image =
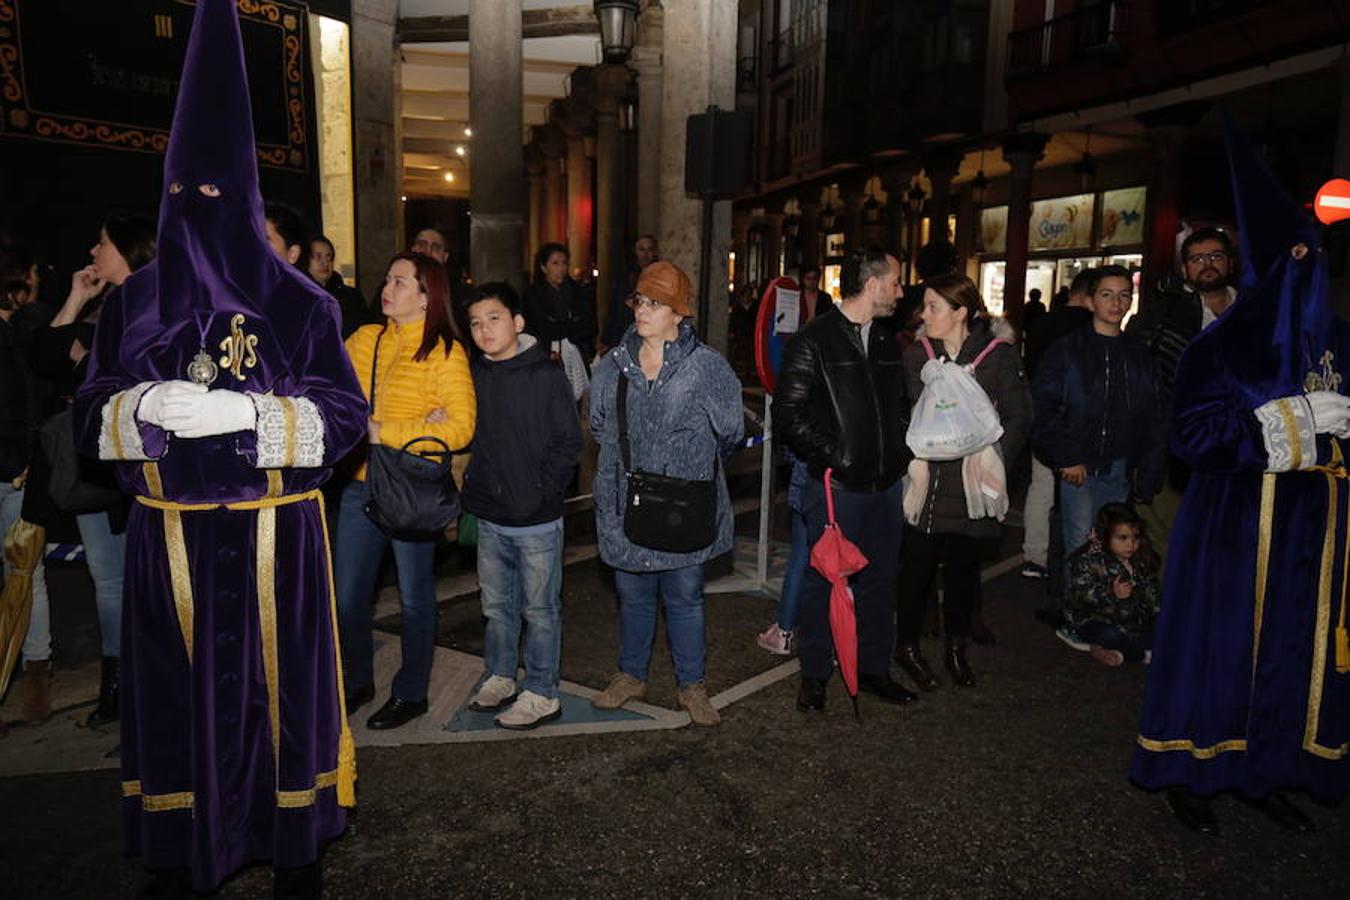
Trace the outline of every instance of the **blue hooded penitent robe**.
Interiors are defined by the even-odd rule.
[[[1350,647],[1345,628],[1350,541],[1350,490],[1341,443],[1314,431],[1310,407],[1300,396],[1307,390],[1345,391],[1350,373],[1350,329],[1331,312],[1326,262],[1315,228],[1234,133],[1229,148],[1243,247],[1244,282],[1233,306],[1187,348],[1177,373],[1173,450],[1194,469],[1172,534],[1160,614],[1131,778],[1143,788],[1183,786],[1203,796],[1231,790],[1258,799],[1277,789],[1301,790],[1325,802],[1344,798],[1350,778]],[[1300,242],[1310,249],[1300,260],[1290,250]]]
[[[319,485],[366,431],[366,405],[341,343],[336,301],[296,270],[276,258],[266,243],[248,91],[236,7],[232,0],[200,0],[194,20],[165,165],[156,261],[134,274],[104,307],[86,380],[75,399],[76,428],[83,452],[116,461],[120,482],[137,499],[128,526],[122,655],[122,796],[128,848],[153,869],[189,867],[197,890],[213,890],[233,871],[255,860],[295,868],[316,861],[324,843],[342,832],[353,797],[354,751],[342,704],[330,559]],[[245,392],[257,410],[256,429],[194,440],[175,436],[138,418],[139,401],[156,383],[189,379],[189,363],[209,357],[210,388]]]

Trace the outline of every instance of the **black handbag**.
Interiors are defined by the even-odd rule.
[[[709,546],[717,536],[717,478],[720,473],[720,456],[716,458],[714,480],[692,480],[633,470],[627,420],[628,379],[620,372],[616,400],[620,450],[623,466],[628,478],[628,490],[623,519],[624,535],[635,545],[672,553],[691,553]]]
[[[39,441],[50,468],[48,488],[51,499],[59,510],[76,514],[109,510],[122,501],[123,495],[107,465],[83,458],[76,452],[72,410],[68,407],[47,419],[39,428]]]
[[[364,508],[367,516],[383,531],[392,538],[404,540],[426,540],[439,536],[460,513],[460,498],[451,473],[452,449],[442,440],[433,436],[422,436],[408,441],[400,449],[372,443],[368,448],[367,477],[368,500]],[[376,343],[371,371],[370,410],[375,410],[375,377],[382,329]],[[412,452],[409,448],[420,444],[435,447]]]

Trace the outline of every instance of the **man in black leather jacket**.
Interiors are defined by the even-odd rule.
[[[902,517],[899,478],[910,456],[904,441],[911,409],[905,390],[899,349],[891,332],[872,321],[892,314],[901,292],[897,259],[876,248],[854,251],[845,261],[841,277],[842,300],[838,308],[812,319],[786,347],[773,404],[773,415],[791,450],[806,462],[811,476],[801,496],[810,544],[819,539],[827,522],[823,475],[831,469],[836,519],[844,534],[860,548],[870,564],[850,580],[857,612],[859,688],[893,703],[908,703],[916,697],[889,676],[894,585],[897,572]],[[832,640],[828,618],[830,584],[812,568],[803,585],[798,628],[802,681],[797,703],[800,710],[823,709],[826,683],[832,671]]]

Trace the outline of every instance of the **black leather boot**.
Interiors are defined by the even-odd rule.
[[[120,716],[120,693],[119,658],[104,656],[101,661],[101,675],[99,696],[97,705],[85,720],[85,726],[93,728],[105,726],[117,722]]]
[[[954,640],[948,639],[946,646],[944,662],[947,670],[956,686],[971,687],[976,683],[966,657],[966,646],[964,640]]]
[[[920,648],[917,644],[901,645],[896,652],[895,659],[899,666],[914,682],[921,690],[928,691],[936,690],[940,686],[940,682],[921,652]]]

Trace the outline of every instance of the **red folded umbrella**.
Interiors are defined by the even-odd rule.
[[[827,469],[824,475],[824,483],[827,506],[827,522],[821,537],[812,548],[810,559],[812,566],[831,583],[829,620],[839,668],[847,690],[854,703],[855,716],[857,712],[858,675],[857,624],[853,594],[847,578],[865,567],[869,562],[856,545],[843,534],[836,521],[831,483],[832,469]]]

